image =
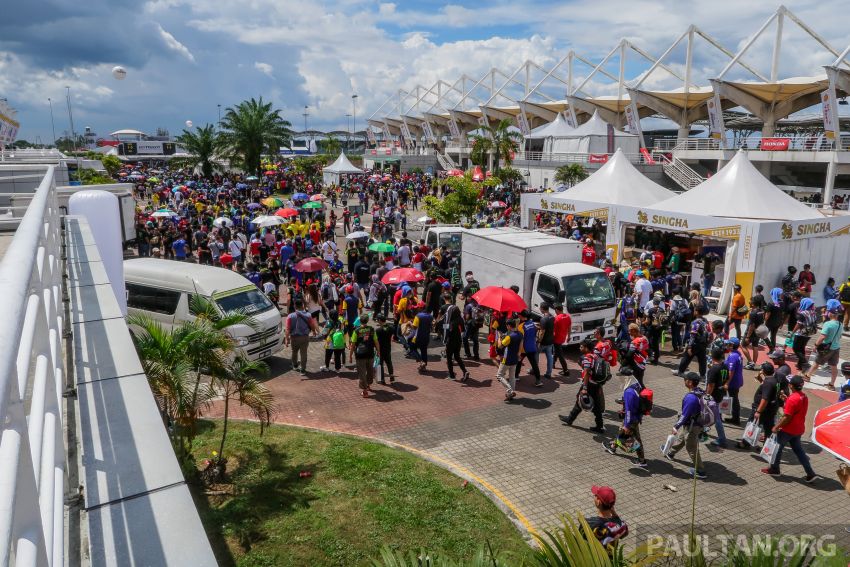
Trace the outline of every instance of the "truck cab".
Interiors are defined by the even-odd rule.
[[[596,328],[603,327],[605,331],[605,337],[615,337],[614,323],[616,307],[616,297],[612,286],[606,273],[601,269],[579,263],[565,263],[542,266],[533,274],[530,306],[533,313],[539,316],[541,303],[545,302],[551,305],[559,303],[564,305],[565,312],[569,313],[572,319],[572,325],[566,344],[577,344],[586,338],[592,337]]]
[[[459,226],[452,226],[443,225],[439,226],[429,226],[425,231],[424,239],[427,246],[433,250],[445,245],[449,251],[459,255],[461,251],[462,236],[466,229]]]

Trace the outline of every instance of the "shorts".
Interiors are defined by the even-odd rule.
[[[833,349],[835,350],[830,350],[823,353],[818,353],[816,359],[816,363],[819,365],[826,365],[836,367],[839,361],[839,349]]]
[[[764,340],[762,339],[754,333],[750,337],[745,339],[743,342],[743,346],[747,347],[758,348],[762,344]]]

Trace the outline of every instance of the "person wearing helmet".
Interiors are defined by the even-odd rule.
[[[591,339],[587,339],[580,344],[582,376],[582,383],[578,393],[575,405],[568,415],[558,415],[559,419],[571,427],[577,417],[583,410],[592,411],[595,419],[595,426],[589,430],[598,433],[605,433],[603,421],[604,401],[603,386],[593,381],[593,370],[599,355],[594,352],[595,342]]]
[[[662,452],[667,459],[672,461],[679,450],[684,446],[692,460],[693,466],[688,470],[688,474],[700,479],[706,478],[699,451],[699,441],[703,428],[699,421],[702,411],[702,400],[704,393],[699,386],[702,379],[699,373],[691,371],[684,374],[684,384],[688,391],[683,398],[681,412],[672,430],[672,434],[677,436],[677,440],[666,454]],[[683,428],[687,428],[682,435]]]
[[[850,398],[850,361],[846,361],[841,364],[840,370],[843,378],[843,383],[841,383],[838,389],[839,393],[839,397],[838,401],[843,401]]]
[[[740,404],[738,396],[740,388],[743,386],[743,364],[741,355],[739,351],[740,341],[737,337],[733,337],[726,340],[727,354],[725,362],[728,372],[724,389],[732,399],[732,416],[725,421],[735,425],[740,425]]]

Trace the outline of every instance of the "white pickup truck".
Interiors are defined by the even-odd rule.
[[[471,270],[482,287],[493,285],[507,287],[519,285],[519,293],[529,306],[533,314],[540,316],[540,303],[545,302],[552,304],[561,303],[572,318],[572,327],[565,344],[576,344],[593,335],[596,328],[604,327],[606,337],[613,337],[616,301],[614,291],[606,274],[601,269],[580,263],[582,243],[539,232],[514,228],[466,229],[462,236],[462,265],[464,271]]]

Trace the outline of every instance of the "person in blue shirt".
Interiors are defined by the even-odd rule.
[[[524,356],[529,362],[531,369],[531,373],[535,380],[535,386],[541,388],[542,384],[538,361],[538,350],[537,339],[538,325],[531,319],[531,315],[528,310],[524,310],[519,314],[520,320],[519,330],[523,333],[523,346]]]
[[[829,277],[826,284],[823,290],[823,297],[825,301],[834,300],[838,298],[838,292],[835,286],[835,278]]]
[[[293,257],[295,253],[294,249],[289,241],[287,240],[284,246],[280,247],[279,259],[280,265],[285,265],[288,260]]]
[[[743,386],[743,365],[741,355],[739,351],[740,343],[738,337],[732,337],[726,341],[727,355],[725,363],[728,371],[728,376],[724,388],[728,394],[732,399],[732,416],[724,421],[736,425],[740,425],[740,404],[738,396],[740,388]]]
[[[187,247],[186,242],[183,238],[179,238],[172,243],[172,247],[174,252],[175,259],[179,261],[185,261],[187,257]]]
[[[499,381],[505,388],[505,401],[511,401],[516,395],[515,389],[516,381],[516,373],[518,365],[520,352],[523,341],[523,335],[517,329],[516,321],[512,320],[506,321],[506,332],[499,341],[497,350],[500,354],[500,361],[496,376]]]
[[[430,312],[425,309],[425,305],[421,303],[421,309],[416,315],[412,323],[415,330],[411,341],[413,346],[413,351],[417,358],[419,363],[419,371],[421,372],[427,368],[428,358],[428,348],[434,319]]]
[[[688,470],[689,474],[700,479],[706,478],[699,452],[699,441],[704,427],[699,422],[702,410],[704,392],[700,388],[701,377],[698,373],[690,371],[684,375],[684,383],[688,391],[683,398],[681,412],[671,432],[679,438],[664,456],[671,461],[675,458],[675,454],[684,446],[692,460],[694,466]],[[683,428],[687,429],[681,434]]]
[[[636,379],[630,378],[623,394],[624,420],[617,437],[609,443],[603,443],[605,450],[612,455],[616,454],[618,448],[631,452],[636,453],[637,457],[635,464],[639,467],[644,469],[648,467],[639,430],[643,415],[640,405],[640,392],[643,388]]]

